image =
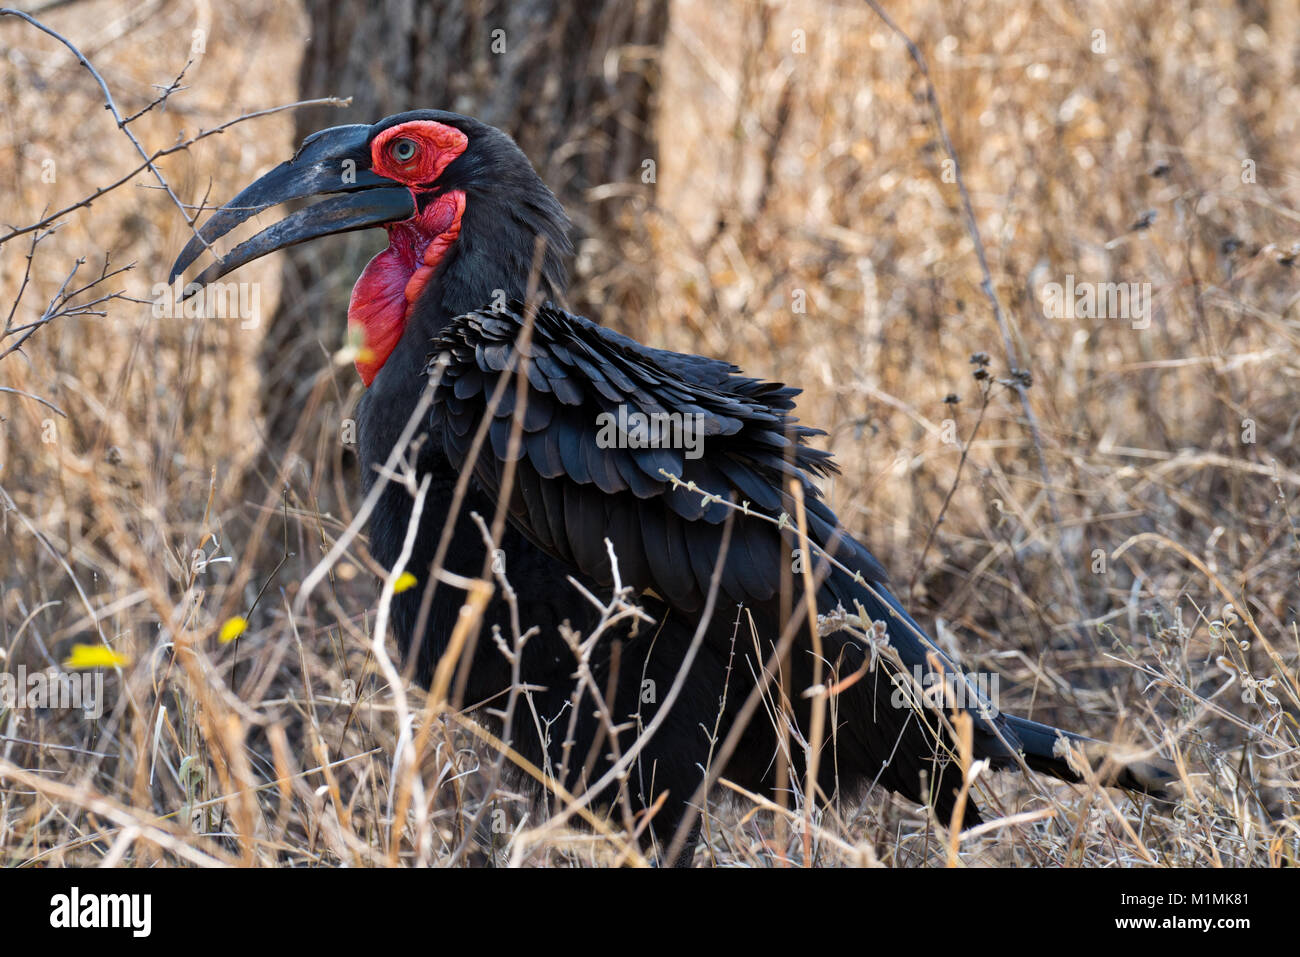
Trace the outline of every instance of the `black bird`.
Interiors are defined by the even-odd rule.
[[[833,624],[846,612],[888,640],[909,675],[961,674],[887,589],[885,571],[820,499],[815,480],[836,471],[829,455],[806,444],[817,433],[793,418],[795,389],[746,377],[727,361],[650,348],[554,305],[565,291],[569,223],[559,203],[509,136],[470,117],[425,109],[316,133],[289,159],[250,185],[209,219],[200,233],[209,244],[252,216],[285,201],[329,194],[236,246],[197,278],[204,284],[274,250],[333,233],[383,226],[390,240],[355,283],[349,310],[365,392],[357,416],[363,487],[385,482],[368,528],[370,552],[387,569],[397,563],[414,509],[411,491],[380,473],[431,382],[434,395],[407,449],[430,484],[407,567],[426,586],[445,531],[443,570],[477,579],[488,569],[488,551],[471,512],[491,523],[499,499],[509,507],[499,546],[522,628],[536,627],[517,665],[517,681],[531,690],[532,706],[512,709],[508,727],[502,703],[516,676],[490,629],[512,644],[512,609],[497,587],[456,684],[481,720],[573,794],[598,783],[616,759],[639,747],[624,778],[639,812],[663,799],[643,834],[663,851],[677,832],[678,864],[690,860],[705,769],[757,791],[778,787],[779,752],[788,736],[809,740],[817,641],[807,625],[801,558],[815,570],[823,682],[839,677],[818,765],[822,792],[879,784],[952,819],[962,778],[950,726],[927,699],[896,692],[886,673],[864,670],[874,658],[871,642]],[[997,768],[1021,766],[1077,782],[1062,745],[1096,742],[1000,712],[957,677],[943,706],[961,705],[973,721],[973,752]],[[418,681],[428,687],[460,617],[465,592],[439,583],[405,591],[394,599],[393,629]],[[614,579],[606,539],[613,545],[619,578],[651,619],[609,628],[590,651],[585,684],[564,625],[585,638],[599,623],[598,608],[568,580],[606,597]],[[1115,769],[1109,782],[1157,794],[1170,772],[1155,761]],[[171,282],[204,251],[196,237],[173,265]],[[804,746],[783,752],[800,787],[806,774]],[[801,489],[809,552],[801,551],[794,485]],[[722,768],[724,739],[749,716]],[[453,510],[457,480],[471,475],[461,508]],[[974,802],[967,802],[961,824],[980,820]],[[786,624],[794,644],[776,656]],[[613,801],[614,783],[592,799]],[[601,708],[617,723],[612,741]],[[886,655],[876,666],[899,671]]]

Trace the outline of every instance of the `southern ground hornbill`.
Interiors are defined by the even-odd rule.
[[[433,393],[406,454],[430,483],[406,567],[425,584],[449,523],[442,570],[473,579],[487,571],[485,535],[470,513],[490,522],[499,500],[509,505],[499,544],[516,609],[495,589],[460,681],[464,701],[515,750],[575,794],[599,781],[618,756],[637,752],[621,775],[639,811],[659,804],[643,832],[663,849],[676,834],[677,863],[689,860],[702,784],[720,772],[746,788],[771,792],[783,767],[803,787],[809,741],[820,740],[818,779],[823,794],[878,783],[952,820],[962,775],[953,736],[954,703],[972,720],[972,757],[1079,781],[1079,764],[1065,746],[1093,741],[999,712],[966,681],[955,679],[940,713],[933,698],[896,693],[889,674],[960,673],[886,589],[886,572],[819,498],[814,480],[835,470],[828,454],[805,443],[815,433],[793,419],[795,389],[746,377],[726,361],[650,348],[551,304],[564,293],[569,223],[562,208],[508,135],[468,117],[441,111],[413,111],[375,123],[324,129],[213,215],[200,232],[208,244],[272,205],[332,193],[241,243],[197,278],[207,283],[271,251],[329,234],[383,226],[390,245],[369,262],[353,289],[347,319],[360,346],[355,364],[367,387],[358,410],[358,447],[365,489],[385,481],[370,521],[369,550],[388,569],[398,560],[414,510],[410,488],[386,478],[382,469],[431,383]],[[440,584],[407,590],[394,598],[393,627],[417,679],[427,688],[459,617],[466,592]],[[599,610],[569,579],[606,596],[613,581],[608,538],[621,581],[652,620],[620,624],[590,650],[586,682],[579,682],[573,634],[590,635]],[[1114,766],[1109,782],[1154,793],[1169,773],[1156,762]],[[861,631],[832,626],[846,612],[898,653],[878,659]],[[520,626],[534,629],[514,670],[504,653]],[[501,703],[513,684],[527,686],[532,702],[505,715]],[[823,622],[815,636],[801,600],[810,581]],[[811,733],[817,682],[830,715],[821,733]],[[173,266],[172,281],[205,249],[195,237]],[[471,478],[460,508],[452,510],[458,480],[467,471]],[[815,579],[797,570],[805,540]],[[964,802],[962,824],[980,820],[974,802]]]

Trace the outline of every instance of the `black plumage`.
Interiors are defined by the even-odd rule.
[[[310,161],[314,184],[336,154],[368,166],[368,144],[397,125],[430,122],[464,132],[468,145],[432,182],[412,185],[409,216],[449,190],[465,193],[460,231],[407,315],[400,339],[370,384],[357,412],[363,483],[369,491],[429,382],[436,390],[414,445],[417,471],[431,480],[408,567],[427,588],[439,542],[449,532],[444,569],[474,579],[489,569],[488,550],[471,512],[491,523],[499,498],[509,509],[500,547],[523,627],[538,629],[523,647],[519,673],[532,701],[504,728],[500,701],[512,686],[511,668],[490,632],[511,641],[511,609],[498,588],[487,607],[463,677],[464,704],[494,703],[476,713],[522,755],[576,794],[598,779],[654,719],[701,629],[702,638],[676,699],[625,778],[637,809],[666,797],[646,834],[666,843],[684,822],[719,741],[736,723],[792,614],[794,642],[769,695],[784,681],[795,735],[809,728],[814,643],[798,606],[804,579],[793,571],[795,484],[801,489],[818,581],[817,612],[860,611],[883,626],[905,669],[957,671],[888,590],[885,570],[820,499],[817,482],[837,470],[829,455],[808,443],[821,434],[794,419],[796,389],[745,376],[727,361],[651,348],[561,308],[569,243],[565,213],[509,137],[472,119],[438,111],[418,111],[315,135],[296,158],[255,183],[214,217],[210,239],[294,190],[295,170]],[[898,704],[887,676],[879,670],[839,691],[818,784],[825,793],[878,783],[950,818],[961,776],[942,718],[931,710]],[[1086,740],[971,702],[975,755],[1003,768],[1019,764],[1073,781],[1078,778],[1058,749],[1061,739]],[[620,576],[653,621],[620,626],[604,636],[587,665],[620,730],[608,741],[590,686],[575,698],[577,664],[562,627],[590,635],[598,610],[568,579],[605,596],[614,578],[605,539],[612,543]],[[439,583],[421,629],[424,587],[395,596],[392,616],[398,641],[425,686],[447,645],[465,594]],[[759,710],[722,772],[745,788],[772,791],[785,729]],[[396,563],[413,511],[408,489],[386,482],[369,526],[371,554],[387,568]],[[344,228],[362,228],[407,202],[389,179],[369,173],[351,186],[322,188],[356,195]],[[632,413],[699,425],[665,447],[635,448],[601,428]],[[847,630],[822,635],[824,663],[842,677],[863,668],[872,650]],[[1114,780],[1127,788],[1158,790],[1168,771],[1151,764],[1119,770]],[[328,232],[307,217],[304,224],[276,231],[274,242],[298,241]],[[237,263],[274,248],[257,238],[241,246]],[[453,514],[455,486],[465,472],[470,478],[463,506]],[[805,756],[797,746],[787,756],[800,780]],[[175,271],[197,258],[201,244],[190,243]],[[979,820],[973,801],[965,806],[964,824]],[[704,618],[715,573],[712,614]]]

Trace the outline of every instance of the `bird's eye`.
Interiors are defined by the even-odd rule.
[[[390,148],[390,154],[397,162],[406,163],[413,159],[417,151],[417,144],[412,140],[408,138],[400,138],[394,142]]]

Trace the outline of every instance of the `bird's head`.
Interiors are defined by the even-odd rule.
[[[349,310],[349,326],[359,339],[356,366],[367,386],[374,379],[412,321],[418,318],[433,331],[448,318],[490,304],[497,296],[524,298],[539,238],[545,245],[538,281],[541,294],[556,297],[564,291],[569,224],[562,208],[510,137],[489,125],[451,112],[423,110],[397,114],[372,125],[350,125],[325,129],[308,137],[294,156],[253,182],[209,219],[176,259],[168,282],[172,282],[215,241],[258,213],[291,200],[321,198],[243,241],[203,271],[195,281],[202,286],[272,251],[332,234],[376,227],[386,228],[390,245],[372,259],[354,285]]]

